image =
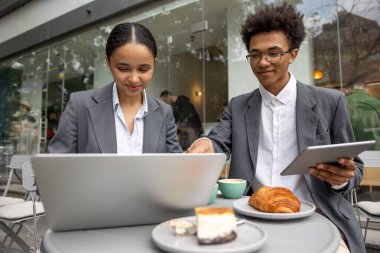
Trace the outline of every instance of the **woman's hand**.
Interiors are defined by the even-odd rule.
[[[197,140],[193,142],[193,144],[185,151],[188,153],[214,153],[214,149],[210,140],[206,138],[201,138]]]

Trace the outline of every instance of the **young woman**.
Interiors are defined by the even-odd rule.
[[[107,40],[106,49],[106,59],[108,67],[115,81],[97,90],[91,90],[72,93],[60,120],[58,130],[48,146],[49,153],[152,153],[182,152],[177,139],[177,131],[172,111],[169,105],[148,95],[145,90],[148,86],[152,78],[157,50],[155,39],[149,30],[141,24],[135,23],[122,23],[114,27]]]

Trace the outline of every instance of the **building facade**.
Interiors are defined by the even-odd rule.
[[[61,1],[10,0],[0,6],[0,95],[0,152],[31,154],[44,152],[57,127],[60,116],[71,92],[102,87],[112,81],[105,63],[105,47],[106,39],[113,26],[121,22],[139,22],[151,30],[158,43],[158,56],[156,61],[154,77],[148,89],[149,93],[158,98],[163,90],[188,97],[198,113],[205,133],[216,123],[229,99],[237,95],[255,90],[259,84],[251,72],[245,57],[247,53],[240,37],[240,28],[246,15],[266,3],[275,2],[268,0],[187,0],[165,1],[139,0],[130,1],[122,0],[67,0],[63,6]],[[304,14],[307,35],[296,61],[290,68],[297,79],[306,84],[338,89],[346,93],[348,97],[356,95],[353,90],[363,90],[371,99],[380,100],[380,5],[379,1],[351,0],[294,0],[286,2],[294,4],[298,10]],[[378,141],[374,152],[380,151],[380,109],[374,105],[370,118],[363,121],[361,112],[354,127],[358,134],[357,139],[374,139]],[[199,136],[184,126],[179,126],[182,130],[179,137],[185,142],[189,143]],[[355,105],[350,106],[352,115],[359,111]]]

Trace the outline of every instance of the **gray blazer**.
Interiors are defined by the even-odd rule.
[[[218,152],[224,152],[231,155],[230,178],[245,178],[251,186],[255,175],[258,150],[261,109],[261,93],[257,89],[251,93],[241,95],[231,99],[219,124],[213,128],[208,137],[213,141],[214,149]],[[297,81],[296,124],[299,153],[308,146],[349,142],[354,141],[354,136],[349,118],[347,102],[344,94],[335,90],[305,85]],[[315,203],[346,236],[351,252],[366,252],[360,226],[355,216],[351,204],[344,198],[345,194],[360,183],[363,175],[363,162],[358,158],[354,158],[357,165],[355,177],[350,180],[347,188],[341,191],[333,190],[329,184],[309,174],[304,174],[304,179]]]
[[[72,93],[60,120],[58,129],[51,141],[48,147],[48,153],[117,153],[117,145],[112,93],[113,82],[99,89],[83,91]],[[165,153],[182,152],[177,137],[177,131],[171,107],[163,102],[148,95],[147,94],[148,108],[148,113],[144,120],[143,153]]]

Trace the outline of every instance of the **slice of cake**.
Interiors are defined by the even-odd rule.
[[[197,239],[199,244],[216,244],[225,243],[234,240],[237,236],[237,229],[236,218],[233,210],[229,208],[222,208],[200,207],[195,209],[197,228]]]

